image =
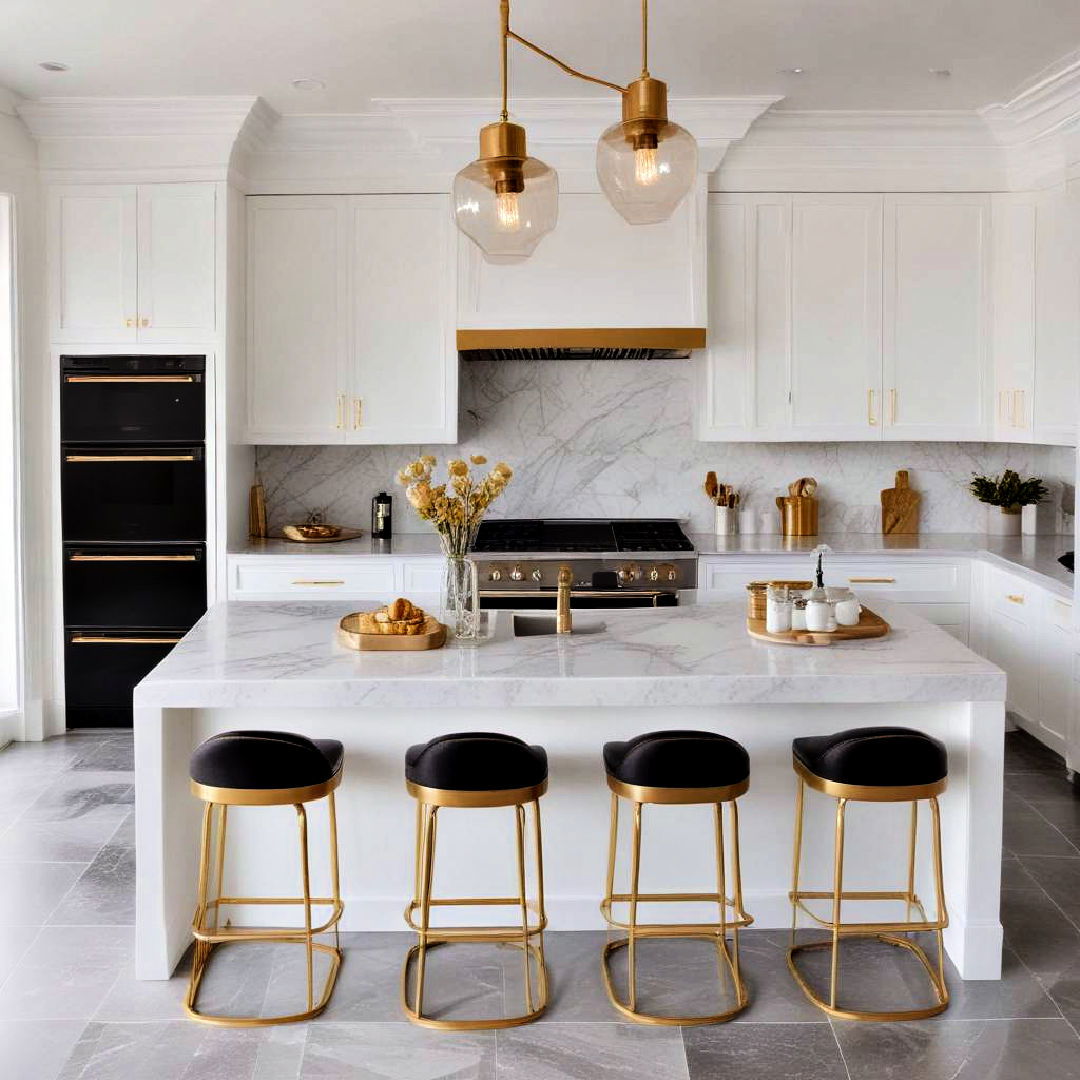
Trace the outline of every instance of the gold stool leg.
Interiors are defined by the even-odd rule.
[[[546,924],[546,911],[544,895],[544,885],[541,818],[539,800],[534,800],[532,804],[533,812],[535,854],[537,885],[537,906],[538,922],[540,929],[537,938],[537,953],[543,979],[546,984],[546,961],[544,949],[544,928]],[[544,1003],[546,1007],[546,994]]]
[[[722,803],[713,804],[716,869],[719,923],[717,944],[718,948],[717,957],[720,968],[721,983],[724,978],[724,958],[727,947],[727,893],[724,833],[722,814]]]
[[[935,917],[939,924],[936,931],[937,943],[937,955],[938,995],[947,1004],[949,997],[944,975],[944,960],[943,929],[949,923],[944,892],[941,841],[940,811],[937,797],[933,796],[929,799],[931,810],[936,903]]]
[[[797,777],[797,783],[793,853],[792,888],[791,896],[792,902],[792,920],[790,944],[790,948],[795,948],[798,921],[801,854],[803,838],[804,807],[805,803],[805,785],[801,777]]]
[[[834,874],[832,920],[833,924],[830,977],[830,1006],[835,1009],[839,966],[839,939],[841,916],[845,830],[845,815],[847,800],[841,797],[837,802],[834,842]]]
[[[534,1010],[531,980],[530,951],[528,909],[527,903],[524,843],[525,813],[524,806],[518,805],[514,807],[515,819],[515,831],[517,862],[518,892],[522,929],[521,949],[522,949],[526,1012],[530,1013]]]
[[[313,970],[313,950],[311,897],[309,864],[307,818],[306,812],[302,804],[296,804],[295,809],[298,821],[304,918],[307,988],[307,1007],[309,1011],[314,1008]]]
[[[639,887],[641,834],[642,828],[642,804],[635,801],[633,811],[631,863],[631,879],[628,942],[628,974],[629,1006],[632,1012],[637,1010],[636,952],[637,924],[637,911]]]
[[[421,874],[420,904],[421,926],[418,938],[417,971],[413,1010],[418,1018],[423,1019],[423,994],[430,922],[430,913],[437,815],[438,807],[428,805],[425,809],[425,820]]]

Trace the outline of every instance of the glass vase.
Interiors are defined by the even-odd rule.
[[[478,644],[481,638],[481,620],[476,562],[467,557],[447,555],[443,583],[442,606],[445,621],[450,635],[463,644],[468,645]]]

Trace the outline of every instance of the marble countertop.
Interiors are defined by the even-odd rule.
[[[230,549],[229,554],[255,555],[322,556],[438,556],[442,554],[441,540],[434,531],[423,533],[398,533],[389,541],[372,540],[368,535],[355,539],[326,543],[301,543],[280,538],[248,539]]]
[[[490,638],[477,647],[405,653],[356,653],[337,643],[335,629],[348,604],[229,602],[217,604],[135,690],[135,707],[433,708],[438,707],[608,707],[752,704],[1001,701],[1005,694],[1005,674],[930,623],[894,605],[877,605],[894,629],[886,638],[814,648],[767,644],[745,634],[745,607],[741,601],[673,608],[574,612],[578,630],[601,626],[600,632],[515,638],[512,612],[493,612]]]

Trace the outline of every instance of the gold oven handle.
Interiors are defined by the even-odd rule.
[[[74,633],[71,638],[72,644],[139,644],[174,645],[182,641],[182,636],[151,637],[116,636],[101,634],[88,634]]]
[[[64,461],[70,463],[147,462],[193,462],[197,460],[195,454],[185,454],[109,455],[71,454],[65,456]]]
[[[172,384],[181,383],[190,384],[196,382],[196,377],[191,375],[142,375],[122,376],[100,375],[67,375],[63,378],[65,383],[94,383],[127,384],[150,383],[154,384],[167,383]]]
[[[848,577],[849,584],[894,584],[897,580],[892,577]]]
[[[68,556],[70,562],[169,562],[173,561],[188,562],[198,561],[197,556],[192,554],[125,555],[96,555],[77,553]]]

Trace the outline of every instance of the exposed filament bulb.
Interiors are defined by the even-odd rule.
[[[635,148],[634,156],[635,182],[641,186],[651,186],[659,180],[659,170],[658,151],[656,147]]]
[[[520,218],[518,196],[516,192],[498,192],[496,196],[496,217],[498,225],[503,231],[517,231],[520,227]]]

